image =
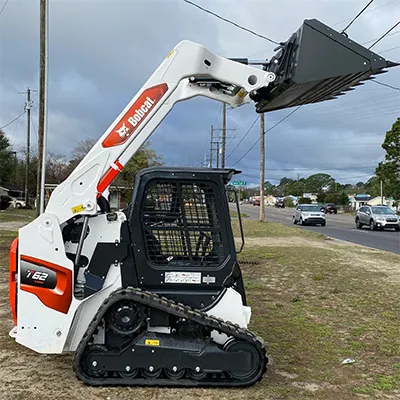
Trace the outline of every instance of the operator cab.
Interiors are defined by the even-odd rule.
[[[209,308],[223,293],[225,288],[234,284],[241,295],[245,305],[245,298],[240,270],[236,257],[235,244],[231,225],[226,186],[233,175],[241,172],[231,169],[198,169],[153,167],[142,170],[137,176],[131,204],[127,212],[132,254],[131,269],[136,272],[135,282],[127,282],[122,271],[123,286],[131,284],[140,287],[200,309]]]

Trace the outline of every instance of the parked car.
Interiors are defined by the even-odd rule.
[[[253,200],[253,206],[260,206],[260,200]]]
[[[321,207],[317,205],[302,204],[297,206],[293,215],[293,225],[298,223],[302,225],[308,224],[326,226],[326,221],[325,212],[321,211]]]
[[[278,208],[285,208],[285,205],[284,200],[277,200],[275,203],[275,207]]]
[[[12,201],[12,198],[8,196],[4,195],[1,195],[0,198],[0,210],[4,210],[7,209],[10,205]]]
[[[386,228],[393,228],[397,231],[400,231],[400,219],[390,207],[384,206],[373,206],[367,205],[359,208],[357,211],[355,221],[357,229],[362,229],[363,226],[369,226],[370,230],[375,230],[379,229],[382,230]]]
[[[337,208],[336,204],[332,203],[327,203],[329,204],[323,205],[321,207],[321,211],[324,211],[326,215],[328,213],[333,214],[331,213],[337,214]]]
[[[25,208],[26,206],[26,204],[24,200],[19,199],[15,198],[11,198],[12,200],[12,206],[15,208]]]

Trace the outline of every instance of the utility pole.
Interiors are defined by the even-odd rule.
[[[212,168],[213,158],[213,129],[214,131],[213,125],[211,125],[210,138],[210,168]]]
[[[264,198],[264,185],[265,177],[264,179],[265,171],[265,138],[264,117],[264,113],[262,113],[260,117],[260,212],[259,221],[263,223],[265,215]]]
[[[48,52],[48,44],[47,40],[48,26],[48,0],[40,0],[40,76],[39,99],[38,147],[38,165],[37,176],[36,199],[36,216],[38,216],[44,212],[44,195],[45,175],[46,153],[47,109],[47,74],[48,70],[47,66]]]
[[[27,112],[27,139],[26,158],[25,179],[25,205],[27,208],[29,203],[28,186],[29,175],[30,153],[30,121],[31,115],[30,117],[31,109],[31,92],[29,87],[28,86],[27,93],[27,100],[25,108],[26,108]]]
[[[226,140],[226,104],[224,101],[223,106],[223,117],[222,136],[222,147],[221,164],[221,168],[225,168],[225,158]]]
[[[216,157],[216,165],[217,163],[216,167],[219,168],[219,142],[216,143],[217,147],[216,152],[217,150]]]
[[[212,164],[213,156],[215,150],[216,149],[212,146],[221,140],[221,168],[225,168],[226,148],[226,139],[230,138],[234,138],[234,136],[230,137],[227,137],[226,134],[227,131],[236,131],[238,128],[228,129],[226,127],[226,105],[224,102],[223,107],[223,128],[221,129],[211,126],[210,135],[210,168],[212,168]],[[214,133],[217,132],[222,131],[222,136],[214,136]]]
[[[380,187],[381,201],[381,205],[383,205],[383,182],[384,181],[380,180]]]

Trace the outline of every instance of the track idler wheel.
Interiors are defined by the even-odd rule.
[[[258,371],[259,367],[259,354],[257,350],[254,346],[247,342],[238,340],[233,340],[228,342],[225,346],[225,351],[230,352],[241,352],[250,353],[251,357],[250,369],[243,371],[227,371],[229,375],[233,378],[241,380],[245,380],[249,379]]]
[[[141,326],[145,319],[145,312],[143,306],[132,301],[127,300],[123,300],[118,302],[111,306],[111,307],[107,312],[105,319],[108,323],[113,331],[122,336],[127,336],[132,334],[136,332]]]
[[[83,366],[87,374],[93,377],[104,377],[105,373],[102,369],[100,363],[96,359],[96,355],[107,352],[107,347],[100,345],[92,345],[84,352],[82,359],[84,361]]]

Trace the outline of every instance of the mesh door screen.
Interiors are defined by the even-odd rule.
[[[224,249],[215,199],[214,192],[211,185],[206,183],[191,183],[179,182],[151,181],[147,187],[142,215],[144,238],[147,258],[153,265],[184,266],[220,266],[225,258]]]

